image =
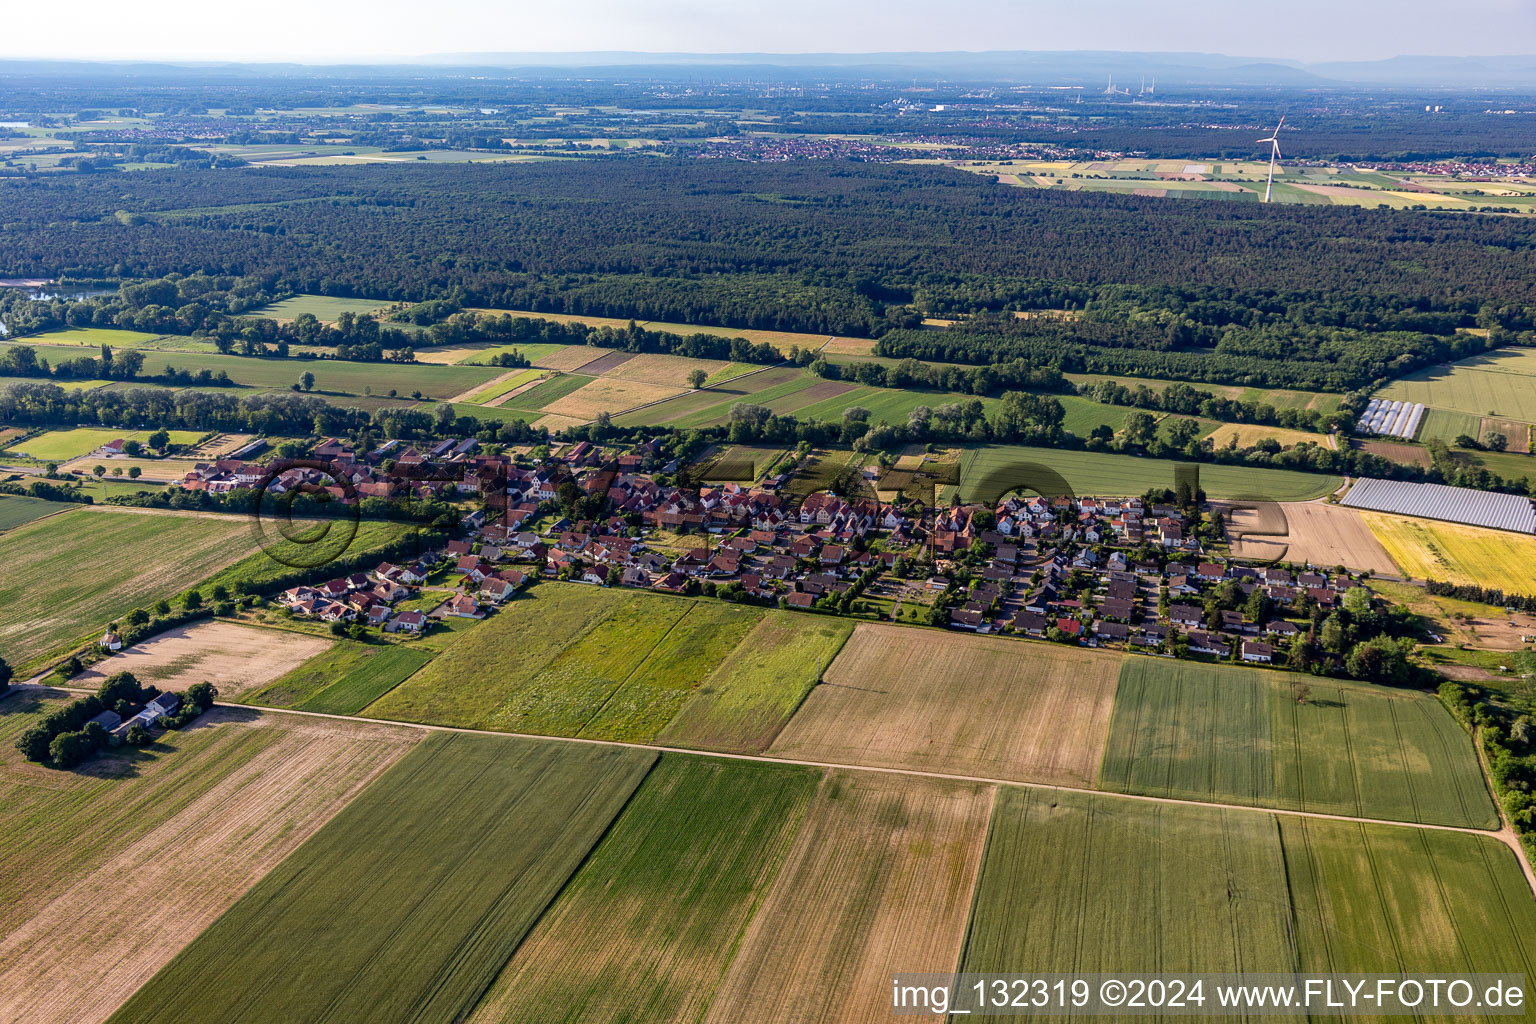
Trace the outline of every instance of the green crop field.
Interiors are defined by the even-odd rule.
[[[1137,802],[1079,793],[1001,788],[997,796],[960,969],[967,972],[1290,971],[1296,954],[1279,828],[1273,816],[1253,812]]]
[[[1496,828],[1497,817],[1467,734],[1438,701],[1428,695],[1235,667],[1127,658],[1122,667],[1099,783],[1104,790],[1480,828]],[[1310,688],[1304,704],[1298,698],[1300,685]]]
[[[341,642],[259,690],[242,696],[241,703],[336,714],[354,714],[404,680],[432,659],[433,652],[400,645],[371,645]]]
[[[571,346],[562,344],[532,342],[493,346],[487,346],[460,360],[460,364],[479,365],[489,365],[493,358],[502,354],[520,353],[537,366],[539,360],[564,351]]]
[[[651,752],[469,735],[437,735],[423,741],[268,875],[147,983],[110,1019],[121,1024],[171,1024],[217,1020],[451,1021],[464,1019],[505,965],[531,927],[605,832],[655,760]]]
[[[660,742],[679,747],[740,752],[765,752],[817,681],[819,671],[829,666],[852,632],[853,623],[845,619],[777,610],[768,611],[734,651],[702,682],[658,736]]]
[[[818,770],[664,755],[605,837],[513,957],[470,1021],[476,1023],[699,1020],[714,998],[759,903],[777,875],[821,776]]]
[[[1536,904],[1512,852],[1492,837],[1324,820],[1279,818],[1297,937],[1300,970],[1311,972],[1512,972],[1531,976],[1536,970]]]
[[[1117,454],[1002,445],[990,445],[968,450],[962,462],[961,480],[963,500],[972,500],[978,486],[995,472],[1004,473],[997,480],[1012,476],[1005,471],[1011,466],[1042,466],[1061,476],[1076,495],[1139,495],[1152,487],[1173,488],[1175,462]],[[1280,501],[1309,500],[1329,493],[1342,484],[1340,477],[1287,470],[1225,465],[1195,464],[1199,467],[1201,486],[1211,498],[1249,497]],[[1025,472],[1018,483],[1029,484],[1030,474]]]
[[[1480,437],[1482,417],[1476,414],[1437,408],[1427,408],[1417,437],[1419,441],[1439,440],[1446,444],[1453,444],[1457,437],[1463,435],[1475,438]]]
[[[358,314],[374,312],[391,304],[389,300],[381,300],[302,294],[250,311],[245,315],[255,317],[265,317],[279,320],[294,319],[309,312],[322,322],[335,322],[344,311]]]
[[[78,427],[68,429],[48,431],[14,445],[13,450],[39,460],[63,462],[88,454],[114,440],[137,440],[144,443],[153,431],[143,430],[126,430],[91,427]],[[204,434],[196,431],[168,431],[172,444],[183,445],[195,443]]]
[[[722,665],[765,613],[762,609],[704,600],[570,584],[546,583],[511,602],[481,626],[459,639],[432,663],[367,708],[370,717],[530,733],[644,741],[651,739],[675,716],[697,686]]]
[[[17,495],[0,495],[0,531],[10,530],[45,516],[77,508],[77,505]]]
[[[1464,413],[1478,418],[1490,415],[1536,423],[1536,353],[1526,349],[1503,349],[1486,353],[1452,364],[1444,364],[1417,372],[1393,382],[1376,395],[1390,401],[1418,402],[1435,409]]]
[[[249,553],[255,546],[247,519],[208,519],[172,515],[124,513],[80,509],[18,527],[0,537],[0,607],[7,610],[0,622],[0,650],[22,672],[51,654],[64,652],[127,611],[180,592],[186,585]]]
[[[1530,973],[1536,954],[1536,905],[1511,851],[1492,837],[1190,806],[1137,803],[1084,794],[1002,789],[997,799],[960,970],[970,972],[1093,971],[1364,972],[1485,971]]]
[[[28,344],[59,345],[75,345],[94,348],[104,344],[112,348],[181,350],[195,352],[217,352],[216,346],[212,342],[181,335],[163,335],[145,332],[112,328],[74,327],[31,335],[22,341]],[[82,352],[76,355],[91,356],[97,353]]]
[[[542,414],[543,407],[591,383],[596,378],[577,374],[558,374],[547,381],[519,394],[502,406],[493,407],[497,410],[509,412],[515,410],[525,418],[533,418]]]
[[[470,396],[467,401],[471,404],[482,404],[493,400],[529,382],[544,376],[548,372],[535,368],[532,368],[518,372],[505,380],[493,384]]]
[[[406,396],[419,389],[428,398],[448,398],[485,383],[506,371],[501,368],[487,366],[359,362],[329,359],[261,358],[192,352],[147,351],[140,375],[150,377],[163,374],[168,366],[187,372],[225,372],[231,381],[248,387],[286,389],[297,383],[306,371],[315,374],[315,392],[323,394],[362,395],[367,387],[378,397],[393,389]],[[79,348],[64,346],[36,346],[38,355],[52,362],[80,356]]]

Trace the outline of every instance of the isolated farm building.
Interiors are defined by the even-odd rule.
[[[155,697],[146,704],[141,714],[152,714],[156,717],[174,712],[179,706],[181,699],[178,694],[170,692],[164,692]]]
[[[1241,645],[1240,656],[1242,661],[1246,662],[1267,664],[1271,663],[1273,655],[1273,648],[1269,644],[1258,641],[1246,640]]]
[[[121,723],[122,719],[115,711],[105,710],[89,720],[86,725],[96,724],[109,733],[116,729]]]
[[[107,630],[98,641],[98,646],[105,650],[116,652],[122,648],[122,641],[120,636],[112,630]]]
[[[401,613],[386,623],[384,627],[387,632],[400,632],[419,633],[425,624],[426,616],[420,611],[414,610]]]

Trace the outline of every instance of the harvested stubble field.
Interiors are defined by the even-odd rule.
[[[705,1020],[714,1024],[793,1022],[816,1020],[885,1022],[891,1013],[887,978],[897,971],[948,973],[956,967],[982,854],[994,792],[992,787],[884,774],[833,771],[823,783],[785,865],[746,934]]]
[[[1238,449],[1252,447],[1261,441],[1273,439],[1284,449],[1308,443],[1322,447],[1327,446],[1327,435],[1314,432],[1257,424],[1223,424],[1207,435],[1218,448],[1226,448],[1235,437]]]
[[[331,641],[293,632],[254,628],[223,621],[210,621],[161,633],[144,642],[110,656],[86,669],[76,680],[75,685],[96,688],[110,675],[123,671],[132,672],[141,682],[152,683],[163,689],[181,691],[198,682],[214,682],[222,699],[233,699],[261,687],[331,647]]]
[[[481,736],[439,734],[426,739],[271,872],[127,1002],[113,1019],[124,1024],[167,1024],[215,1020],[228,1024],[286,1020],[462,1020],[496,978],[528,931],[608,828],[655,760],[651,752]]]
[[[1362,519],[1404,574],[1417,579],[1427,579],[1500,588],[1512,593],[1536,594],[1536,537],[1503,531],[1375,513],[1362,513]]]
[[[662,354],[644,353],[635,355],[607,373],[612,376],[675,388],[689,388],[689,374],[696,370],[702,370],[706,375],[706,379],[727,369],[731,364],[724,360],[685,357]]]
[[[543,406],[546,413],[586,420],[592,419],[604,412],[616,415],[639,406],[663,401],[682,393],[680,388],[610,377],[594,379],[581,388]]]
[[[1117,656],[1067,647],[898,626],[862,623],[769,750],[770,755],[877,767],[908,768],[1006,780],[1089,786],[1097,779],[1120,662]]]
[[[1099,782],[1102,789],[1159,796],[1479,828],[1497,827],[1497,817],[1467,734],[1437,700],[1421,693],[1323,681],[1315,677],[1131,657],[1124,661]],[[1305,704],[1297,698],[1300,685],[1310,688]]]
[[[507,604],[497,614],[453,643],[433,662],[369,707],[369,716],[514,732],[649,741],[677,714],[695,688],[733,658],[732,653],[764,615],[763,609],[636,591],[547,583]]]
[[[660,743],[687,748],[758,753],[769,747],[817,681],[817,672],[830,665],[853,631],[853,624],[846,619],[770,609],[727,657],[693,692],[672,721],[657,735]]]
[[[755,912],[776,878],[822,775],[814,769],[664,755],[611,829],[512,958],[471,1019],[472,1024],[573,1021],[694,1021],[711,1005]],[[735,1019],[765,1020],[755,1011]]]
[[[1279,827],[1274,817],[1256,812],[1141,802],[1077,793],[1008,788],[998,792],[960,970],[968,972],[1277,972],[1294,970],[1296,949]]]
[[[1398,573],[1398,566],[1379,542],[1361,514],[1355,510],[1322,502],[1286,502],[1258,510],[1235,511],[1232,518],[1236,531],[1258,531],[1283,530],[1284,534],[1273,536],[1252,535],[1233,540],[1233,553],[1243,558],[1304,563],[1329,569],[1342,564],[1351,569],[1391,575]],[[1283,525],[1278,521],[1281,514],[1284,519]]]
[[[242,692],[241,702],[259,705],[333,714],[355,714],[426,664],[434,655],[433,651],[396,644],[362,644],[338,641],[334,646],[326,644],[325,649],[259,690]]]
[[[110,755],[68,774],[21,762],[11,741],[41,713],[63,700],[27,691],[6,698],[0,734],[0,1018],[37,1024],[100,1022],[261,878],[323,825],[421,737],[415,730],[274,716],[217,708],[187,730],[166,734],[150,747]]]
[[[191,580],[196,580],[252,551],[254,544],[248,521],[236,516],[227,520],[151,514],[125,514],[79,509],[13,529],[0,536],[0,606],[8,610],[0,624],[0,642],[12,664],[23,671],[52,652],[62,651],[133,608],[176,594]]]

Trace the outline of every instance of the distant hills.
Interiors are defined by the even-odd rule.
[[[756,78],[838,80],[1004,81],[1032,85],[1089,85],[1115,78],[1116,84],[1139,90],[1143,77],[1165,87],[1296,88],[1354,85],[1424,89],[1536,90],[1536,56],[1443,57],[1404,56],[1372,61],[1308,63],[1284,59],[1196,53],[1077,51],[904,52],[775,54],[769,53],[661,53],[596,51],[563,53],[489,52],[441,54],[344,64],[28,60],[0,60],[0,75],[153,78],[203,77],[222,80],[285,77],[340,78],[385,78],[434,72],[447,76],[527,72],[610,72],[634,69],[650,73],[730,79]]]

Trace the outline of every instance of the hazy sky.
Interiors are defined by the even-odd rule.
[[[709,52],[862,52],[892,50],[1084,49],[1212,52],[1309,60],[1372,59],[1404,54],[1536,54],[1536,3],[1531,0],[1470,0],[1465,8],[1439,0],[1288,0],[1271,3],[1237,0],[1184,0],[1172,5],[1146,0],[577,0],[264,0],[73,0],[62,7],[18,0],[5,13],[0,55],[18,57],[334,60],[460,52],[614,50]]]

